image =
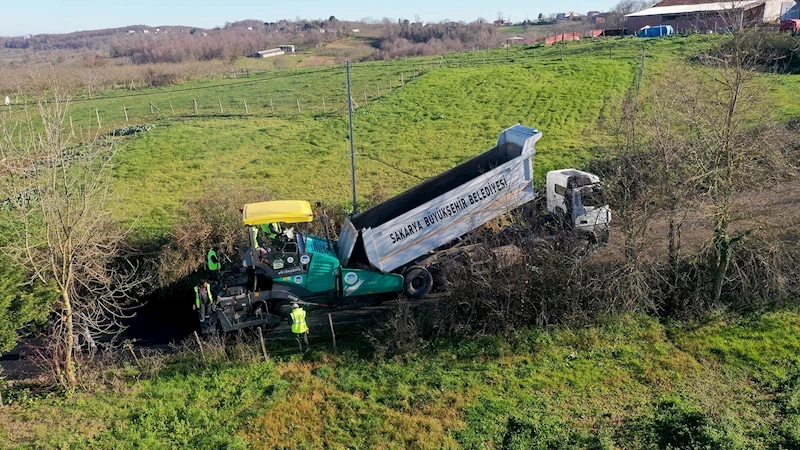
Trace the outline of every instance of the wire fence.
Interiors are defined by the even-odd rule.
[[[336,116],[348,113],[343,64],[335,65],[286,68],[277,70],[259,70],[244,68],[220,74],[216,81],[199,85],[181,85],[143,91],[121,91],[99,98],[79,97],[72,100],[68,126],[71,135],[77,139],[89,139],[100,134],[125,134],[124,128],[134,125],[163,120],[192,118],[253,117]],[[489,48],[430,57],[410,58],[351,64],[353,105],[355,109],[364,108],[427,75],[439,71],[515,64],[529,68],[556,63],[594,62],[601,60],[624,60],[636,64],[641,58],[642,43],[628,38],[597,38],[548,46],[534,45],[507,46],[501,49]],[[8,112],[32,116],[33,103],[23,98],[20,104],[8,105]]]

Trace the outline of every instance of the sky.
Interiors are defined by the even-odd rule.
[[[138,24],[152,26],[179,25],[211,28],[239,20],[254,19],[272,22],[282,19],[318,19],[333,16],[341,20],[381,19],[385,17],[393,19],[403,18],[413,21],[417,14],[424,22],[437,22],[445,19],[469,22],[481,17],[490,21],[497,19],[499,13],[513,21],[537,18],[539,13],[547,14],[574,11],[584,14],[591,10],[607,11],[619,0],[572,0],[550,1],[534,0],[525,2],[517,0],[311,0],[139,0],[124,2],[117,0],[0,0],[0,36],[18,36],[31,34],[58,33],[120,27]]]

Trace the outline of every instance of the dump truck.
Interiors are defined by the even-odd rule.
[[[311,222],[315,217],[309,202],[299,200],[275,201],[247,204],[242,209],[243,225],[249,228],[250,246],[244,253],[241,268],[224,278],[217,299],[217,309],[207,327],[228,331],[254,326],[274,327],[291,312],[290,305],[295,302],[329,307],[404,294],[413,298],[424,297],[433,287],[434,277],[429,270],[439,258],[451,254],[446,248],[459,238],[502,215],[534,200],[533,171],[534,144],[543,136],[538,130],[517,124],[501,132],[495,147],[368,210],[347,216],[337,241],[328,238],[327,215],[319,216],[326,226],[326,238],[294,231],[292,225]],[[608,235],[609,213],[598,177],[572,168],[547,174],[548,213],[571,229],[592,236],[599,242]]]

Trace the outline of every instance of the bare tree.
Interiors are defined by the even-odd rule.
[[[770,169],[780,169],[780,156],[775,145],[780,141],[773,138],[774,123],[765,90],[755,76],[755,66],[747,49],[749,39],[759,38],[755,31],[742,31],[733,34],[728,45],[708,54],[709,68],[701,72],[694,83],[678,91],[682,101],[680,105],[690,132],[689,151],[685,157],[697,167],[694,179],[709,204],[714,227],[712,270],[713,274],[712,301],[719,300],[729,264],[736,246],[752,229],[732,230],[731,225],[743,217],[734,209],[733,194],[743,186],[752,186],[754,182],[763,182],[777,172]]]
[[[100,139],[85,143],[71,143],[65,127],[70,96],[54,84],[38,101],[40,123],[30,119],[21,123],[6,115],[1,119],[0,166],[2,189],[10,194],[8,229],[11,237],[3,249],[20,267],[58,292],[58,300],[51,305],[50,332],[47,340],[50,359],[56,377],[63,386],[73,388],[77,385],[75,358],[76,344],[83,340],[91,349],[95,337],[101,334],[115,336],[122,330],[121,320],[130,316],[125,304],[133,291],[142,287],[147,280],[124,246],[126,231],[119,229],[112,215],[115,200],[111,188],[111,171],[114,165],[115,150],[112,145]]]
[[[703,56],[704,65],[697,67],[675,67],[672,74],[653,84],[636,104],[634,116],[625,130],[628,142],[638,142],[624,151],[622,161],[638,161],[637,166],[626,168],[617,179],[627,183],[622,193],[633,193],[631,198],[642,198],[638,206],[634,202],[629,211],[624,201],[617,216],[624,232],[629,212],[632,218],[644,207],[666,212],[668,220],[668,262],[673,275],[677,275],[680,244],[680,226],[689,204],[707,215],[713,226],[713,236],[709,245],[711,290],[709,296],[713,305],[719,302],[729,267],[737,248],[745,238],[758,228],[760,221],[754,218],[752,213],[736,210],[734,195],[744,189],[756,189],[784,173],[787,165],[778,144],[783,141],[778,135],[781,128],[776,123],[764,87],[756,76],[758,52],[751,51],[764,34],[755,31],[738,31],[724,44]],[[626,258],[635,258],[634,247],[626,241]],[[639,234],[632,228],[623,233],[628,237]]]
[[[621,0],[607,13],[606,24],[608,28],[623,28],[627,25],[625,15],[645,9],[653,5],[657,1],[649,0]]]

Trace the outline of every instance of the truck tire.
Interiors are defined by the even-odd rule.
[[[431,289],[433,284],[433,280],[432,276],[428,270],[424,268],[416,266],[413,266],[406,271],[403,275],[404,278],[403,291],[406,296],[413,298],[420,298],[426,295]]]

